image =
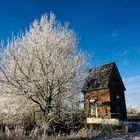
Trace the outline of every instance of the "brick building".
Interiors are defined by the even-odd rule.
[[[107,64],[91,69],[86,79],[83,87],[84,101],[84,105],[85,113],[86,117],[105,118],[115,118],[123,120],[127,118],[126,107],[124,92],[125,91],[125,87],[122,80],[115,62],[112,62]]]

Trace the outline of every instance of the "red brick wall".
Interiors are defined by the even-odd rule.
[[[96,99],[97,97],[97,100],[99,103],[104,102],[110,102],[110,90],[108,89],[102,89],[98,90],[89,92],[86,92],[84,95],[84,104],[85,114],[87,117],[90,116],[90,99]],[[104,106],[98,105],[97,109],[98,115],[98,117],[102,117],[101,118],[106,116],[111,117],[110,112],[110,106]]]

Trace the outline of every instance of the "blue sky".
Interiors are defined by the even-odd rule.
[[[47,13],[51,11],[56,14],[57,19],[63,23],[65,21],[70,23],[70,28],[74,29],[77,34],[78,34],[80,41],[79,47],[86,52],[92,56],[91,62],[90,63],[91,67],[110,62],[111,60],[116,62],[126,87],[126,97],[127,105],[135,105],[140,106],[140,0],[0,0],[0,40],[6,41],[8,37],[11,37],[12,31],[15,34],[20,31],[20,30],[24,32],[26,27],[27,29],[34,19],[40,19],[41,15]]]

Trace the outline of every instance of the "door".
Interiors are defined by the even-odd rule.
[[[96,102],[94,102],[96,101],[92,99],[91,101],[90,99],[90,116],[92,117],[96,117],[94,118],[98,117],[97,106]]]
[[[121,120],[121,114],[122,116],[121,112],[121,109],[119,104],[116,104],[116,112],[119,120],[120,118]]]

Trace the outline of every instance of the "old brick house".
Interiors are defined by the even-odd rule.
[[[126,107],[124,92],[125,91],[125,87],[122,80],[116,65],[115,62],[112,62],[90,70],[88,75],[86,79],[83,87],[84,99],[84,105],[85,113],[86,117],[105,118],[115,118],[122,119],[122,120],[127,118]]]

